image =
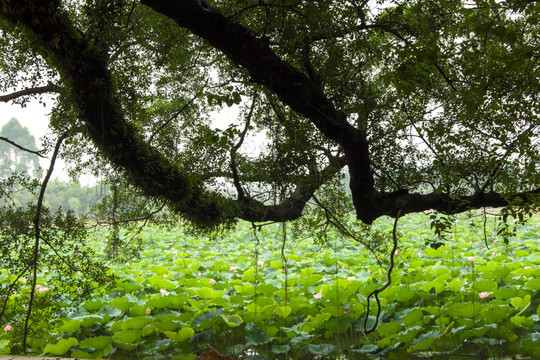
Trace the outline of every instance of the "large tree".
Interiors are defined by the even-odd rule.
[[[94,166],[124,175],[138,189],[198,225],[211,227],[237,219],[252,221],[289,221],[307,212],[309,201],[328,207],[346,172],[353,206],[358,219],[368,224],[377,218],[433,209],[451,214],[473,208],[537,203],[540,190],[539,150],[540,3],[533,1],[479,1],[251,0],[236,1],[210,0],[115,0],[109,1],[1,0],[0,15],[2,32],[1,101],[24,101],[47,92],[58,94],[49,125],[54,132],[67,136],[63,154],[79,167]],[[239,106],[238,116],[216,123],[212,120],[227,106]],[[249,139],[259,147],[248,147]]]

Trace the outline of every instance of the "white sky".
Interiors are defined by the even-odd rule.
[[[24,108],[19,105],[14,105],[10,102],[6,103],[0,101],[0,128],[12,118],[14,117],[20,122],[23,127],[26,127],[35,138],[38,149],[42,148],[40,146],[42,137],[48,133],[48,114],[51,109],[41,104],[36,100],[30,100]],[[54,171],[52,177],[67,181],[68,177],[67,173],[64,169],[65,165],[61,160],[57,160],[55,164]],[[40,163],[45,172],[49,165],[51,159],[40,159]],[[85,179],[80,179],[82,184],[92,183],[93,179]]]

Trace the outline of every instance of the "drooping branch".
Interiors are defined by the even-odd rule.
[[[45,157],[42,153],[42,151],[37,151],[31,150],[20,145],[13,141],[9,139],[4,137],[0,137],[0,140],[4,141],[16,147],[21,150],[38,156],[42,158],[46,158]]]

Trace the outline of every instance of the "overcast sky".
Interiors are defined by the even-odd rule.
[[[41,104],[36,100],[32,100],[23,108],[18,105],[13,105],[10,103],[6,103],[0,102],[0,128],[12,118],[14,117],[20,122],[22,126],[28,128],[30,132],[35,138],[38,149],[40,149],[41,139],[44,135],[48,133],[48,114],[50,109]],[[64,170],[64,164],[58,159],[54,167],[53,178],[59,178],[66,181],[68,180],[67,174]],[[41,159],[40,163],[44,170],[48,168],[51,159],[46,159]],[[85,184],[93,182],[91,179],[81,179],[81,183]]]

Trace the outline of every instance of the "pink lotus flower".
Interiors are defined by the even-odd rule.
[[[467,260],[471,262],[474,262],[475,260],[476,259],[472,256],[468,256],[470,257],[467,257]]]
[[[319,292],[313,295],[313,296],[316,300],[320,300],[322,298],[322,294],[323,293]]]
[[[350,276],[346,278],[348,279],[346,280],[352,281],[356,280],[356,277],[354,276]]]
[[[150,315],[151,313],[151,309],[150,308],[146,308],[146,315]]]
[[[209,281],[210,284],[214,284],[216,282],[212,277]]]
[[[260,266],[264,265],[264,261],[262,260],[258,260],[257,265]]]
[[[165,289],[160,289],[160,293],[164,296],[168,296],[169,295],[169,291],[168,293]]]
[[[5,332],[13,331],[13,327],[12,326],[8,324],[8,325],[5,326],[4,329]]]
[[[485,292],[481,292],[478,294],[480,298],[487,298],[490,294],[491,293],[487,292],[483,291]]]
[[[230,271],[236,272],[237,268],[236,266],[230,266]]]

